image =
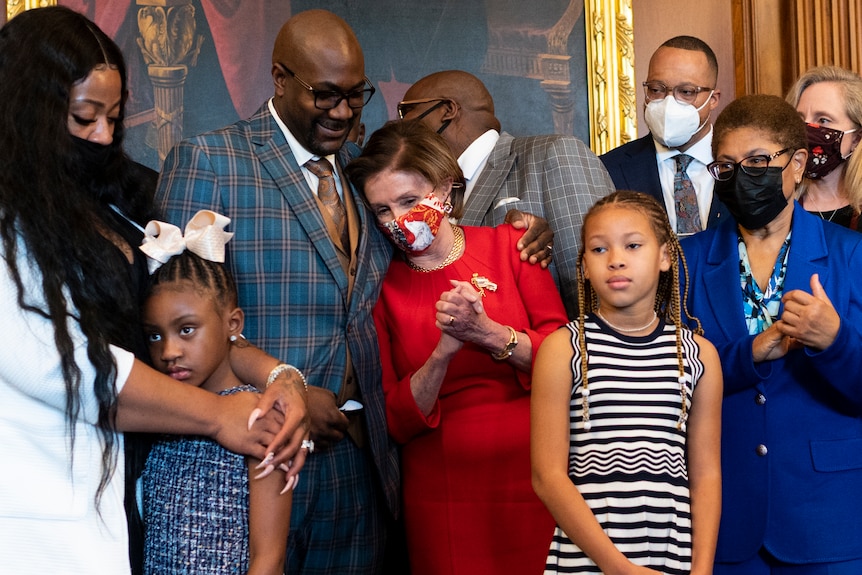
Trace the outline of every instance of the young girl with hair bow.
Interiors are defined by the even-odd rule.
[[[293,489],[299,476],[292,476],[282,490],[282,478],[277,473],[257,480],[261,462],[228,451],[205,437],[165,436],[152,448],[142,477],[143,513],[145,524],[145,574],[174,573],[217,574],[226,573],[283,574]],[[141,250],[147,254],[152,283],[141,316],[154,367],[177,380],[222,395],[257,391],[241,381],[230,367],[229,356],[231,345],[246,345],[241,335],[244,316],[237,304],[236,285],[224,263],[225,245],[234,234],[223,231],[231,219],[210,211],[199,211],[188,224],[183,235],[176,226],[151,220]],[[308,440],[302,445],[311,452],[313,445]]]

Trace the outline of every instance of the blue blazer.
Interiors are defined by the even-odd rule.
[[[659,201],[660,205],[665,206],[656,158],[656,149],[651,133],[643,137],[623,145],[599,156],[609,173],[617,190],[630,190],[649,194]],[[712,200],[707,224],[707,228],[713,227],[730,216],[724,204],[714,195]]]
[[[744,321],[736,224],[730,216],[716,228],[688,237],[682,244],[690,272],[688,308],[702,323],[705,336],[716,346],[721,360],[724,382],[722,433],[723,504],[716,561],[737,562],[751,558],[762,546],[782,561],[793,563],[830,562],[862,558],[862,331],[862,284],[855,275],[862,267],[862,234],[826,222],[794,205],[792,232],[784,292],[800,289],[810,293],[810,277],[816,273],[842,321],[834,344],[819,352],[807,348],[793,350],[781,359],[755,363],[752,357],[752,340]]]
[[[253,116],[229,126],[182,141],[166,157],[156,198],[168,221],[182,226],[200,209],[212,210],[232,218],[229,230],[235,234],[227,249],[226,263],[237,281],[240,304],[245,312],[245,333],[250,340],[278,359],[301,368],[311,384],[338,393],[344,378],[349,351],[363,402],[371,451],[384,496],[392,512],[397,515],[400,479],[397,450],[388,435],[382,390],[380,358],[372,312],[392,256],[392,247],[377,228],[371,214],[357,191],[349,186],[359,217],[359,237],[355,266],[349,271],[356,276],[352,292],[348,297],[348,278],[340,263],[319,208],[281,130],[264,104]],[[352,155],[346,146],[336,156],[342,168]]]

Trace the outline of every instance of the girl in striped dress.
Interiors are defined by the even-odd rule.
[[[531,407],[531,452],[534,489],[558,523],[546,562],[546,573],[593,573],[647,575],[711,574],[720,513],[720,410],[722,395],[720,363],[713,345],[683,325],[679,283],[679,263],[686,264],[663,207],[649,195],[618,191],[597,202],[584,219],[579,259],[579,317],[549,336],[541,346],[534,365]]]

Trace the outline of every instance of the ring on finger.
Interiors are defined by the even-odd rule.
[[[309,439],[305,439],[303,440],[302,440],[300,448],[303,449],[307,449],[309,454],[313,453],[314,451],[314,444],[313,440]]]
[[[448,323],[450,326],[454,324],[455,320],[454,316],[452,316],[450,315]]]
[[[549,243],[546,247],[546,251],[549,253],[551,253],[553,250],[553,246],[550,244]]]

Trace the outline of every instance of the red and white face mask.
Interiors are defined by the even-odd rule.
[[[409,254],[418,254],[423,252],[431,245],[439,230],[441,223],[449,211],[442,201],[436,197],[433,193],[429,193],[407,212],[391,221],[377,224],[395,246]]]

